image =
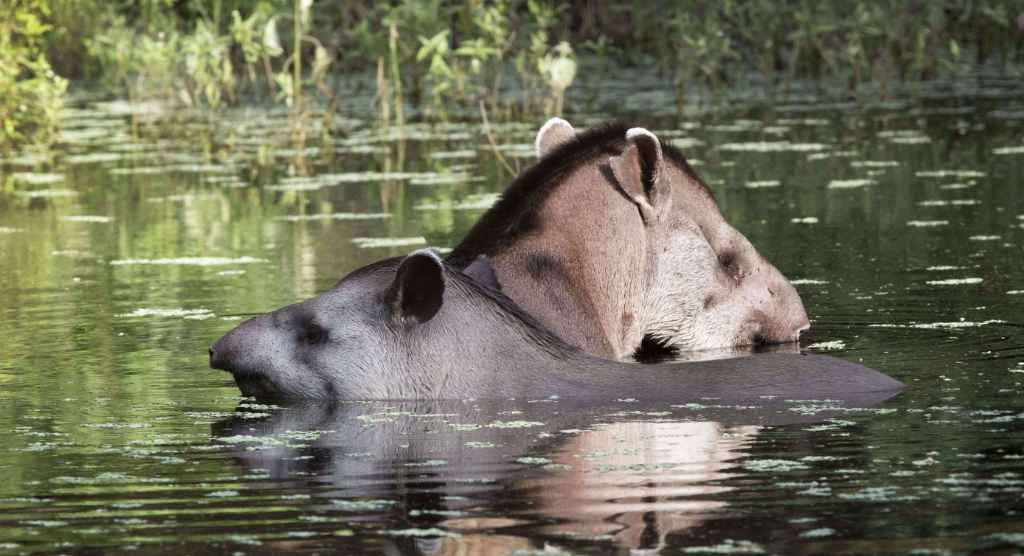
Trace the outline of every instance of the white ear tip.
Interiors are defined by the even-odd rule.
[[[549,128],[555,125],[563,125],[569,128],[572,128],[571,124],[567,121],[559,117],[551,117],[541,128],[539,133],[542,133]]]
[[[629,140],[642,135],[649,137],[656,142],[659,142],[657,136],[653,133],[645,128],[639,127],[635,127],[627,130],[626,135],[626,139]]]
[[[444,264],[441,258],[432,248],[424,248],[411,252],[407,257],[424,255],[428,256],[434,259],[438,264]]]
[[[535,141],[535,151],[539,159],[542,155],[542,139],[553,127],[560,126],[558,127],[564,126],[569,132],[574,132],[572,125],[567,121],[558,117],[552,117],[539,129]]]

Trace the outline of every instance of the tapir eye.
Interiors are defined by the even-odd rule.
[[[721,266],[734,280],[739,281],[743,278],[744,273],[739,266],[739,262],[733,253],[723,253],[718,256],[718,259]]]
[[[312,322],[306,324],[302,332],[302,339],[310,344],[322,343],[328,339],[328,333],[326,329]]]
[[[725,269],[731,272],[735,270],[734,266],[736,261],[734,255],[730,253],[718,255],[719,264]]]

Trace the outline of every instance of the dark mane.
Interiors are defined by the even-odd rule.
[[[626,130],[636,126],[623,122],[611,122],[577,134],[573,138],[536,162],[515,178],[502,194],[498,202],[486,212],[482,216],[447,258],[447,262],[458,268],[464,268],[479,254],[492,256],[505,243],[518,236],[537,228],[536,215],[550,194],[576,169],[602,155],[608,156],[620,154],[625,144]],[[678,149],[663,142],[661,146],[664,156],[704,189],[711,192]]]

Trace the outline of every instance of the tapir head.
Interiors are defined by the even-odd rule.
[[[646,250],[645,305],[638,316],[643,319],[643,335],[682,351],[797,341],[810,324],[799,294],[782,273],[759,253],[747,238],[728,223],[720,211],[711,192],[676,149],[663,145],[655,134],[643,128],[626,129],[619,154],[604,155],[567,178],[605,181],[588,187],[616,187],[627,201],[635,205],[643,237],[634,237],[631,244]],[[559,156],[559,147],[570,142],[577,135],[569,123],[555,118],[542,127],[536,141],[539,156]]]
[[[475,274],[489,269],[485,259],[461,271],[447,266],[432,250],[422,249],[407,256],[375,263],[350,273],[332,289],[316,297],[245,321],[209,347],[210,367],[230,371],[243,394],[259,398],[371,400],[387,400],[476,397],[490,380],[485,368],[513,353],[527,353],[538,338],[548,338],[542,329],[533,330],[501,295],[481,285],[486,279]]]
[[[443,379],[424,345],[429,344],[442,352],[445,348],[444,325],[436,322],[445,291],[444,266],[432,251],[422,250],[401,259],[390,259],[360,269],[348,275],[332,289],[316,297],[248,320],[228,333],[210,347],[210,366],[231,372],[243,394],[261,398],[401,399],[428,397],[434,382]],[[430,343],[426,337],[438,336]]]

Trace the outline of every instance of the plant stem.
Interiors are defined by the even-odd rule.
[[[293,109],[297,112],[299,111],[302,103],[301,70],[301,47],[302,27],[301,0],[294,0],[294,7],[293,28],[294,36],[293,40],[294,44],[293,63]]]
[[[389,52],[394,94],[394,102],[396,123],[400,130],[404,127],[403,103],[402,98],[400,73],[398,59],[398,47],[397,45],[399,36],[396,23],[392,21],[389,26]]]
[[[479,107],[482,119],[483,128],[493,152],[496,158],[504,167],[508,171],[510,175],[514,175],[517,173],[511,166],[497,148],[496,142],[490,126],[486,111],[485,103],[482,98],[479,102]]]

